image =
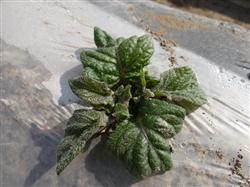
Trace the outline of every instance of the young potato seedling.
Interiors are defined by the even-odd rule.
[[[95,50],[88,50],[81,52],[81,60],[84,65],[84,67],[81,77],[68,81],[72,90],[78,97],[91,105],[92,109],[81,109],[74,111],[73,115],[69,120],[66,127],[64,137],[58,146],[57,155],[57,174],[60,174],[78,154],[82,152],[87,142],[94,137],[104,134],[108,135],[107,146],[119,160],[120,159],[131,173],[138,178],[143,178],[165,172],[172,168],[171,152],[171,148],[166,141],[177,134],[181,129],[185,115],[193,111],[206,102],[206,96],[199,86],[194,72],[188,67],[183,67],[173,68],[161,74],[160,80],[150,75],[146,69],[154,52],[154,48],[152,38],[148,35],[114,39],[106,32],[95,26],[94,31],[94,40],[97,47]]]

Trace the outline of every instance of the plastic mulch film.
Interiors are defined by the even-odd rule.
[[[42,187],[105,186],[112,187],[131,186],[135,187],[152,186],[162,187],[169,186],[178,187],[199,186],[249,186],[250,144],[249,135],[250,131],[249,90],[250,86],[249,81],[214,64],[209,60],[196,54],[189,50],[178,47],[174,49],[177,60],[179,66],[188,65],[195,71],[201,86],[204,90],[208,97],[208,103],[186,117],[182,131],[169,141],[174,151],[172,155],[174,166],[169,172],[139,181],[132,177],[121,163],[112,156],[105,146],[105,140],[98,139],[92,142],[91,146],[71,163],[60,176],[56,175],[55,169],[56,161],[56,148],[63,135],[63,130],[74,109],[81,107],[77,104],[78,100],[69,89],[67,80],[80,74],[82,67],[77,58],[81,47],[93,47],[92,26],[97,25],[109,30],[116,36],[128,36],[136,34],[143,34],[142,30],[106,12],[87,2],[83,6],[80,2],[75,4],[37,3],[30,4],[25,3],[5,3],[2,20],[4,30],[1,40],[1,54],[0,72],[1,76],[0,121],[0,187],[10,187],[31,186]],[[170,68],[167,54],[155,43],[156,52],[153,57],[150,72],[157,76],[162,72]],[[111,29],[107,25],[117,25]],[[81,31],[80,35],[71,33]],[[95,16],[90,12],[97,12]]]

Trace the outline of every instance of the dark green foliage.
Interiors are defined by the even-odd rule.
[[[146,68],[154,51],[153,42],[150,36],[146,35],[140,37],[134,36],[127,39],[123,38],[114,39],[104,31],[95,26],[94,31],[94,39],[98,49],[81,52],[81,60],[84,65],[82,76],[76,79],[70,80],[69,83],[72,90],[77,96],[91,105],[92,109],[86,110],[82,109],[75,111],[73,115],[68,122],[65,132],[65,137],[59,145],[57,157],[58,162],[57,167],[57,173],[60,174],[71,161],[82,151],[85,146],[87,141],[95,135],[106,133],[110,134],[107,144],[110,149],[119,159],[123,161],[130,172],[139,178],[143,178],[167,171],[172,167],[171,155],[171,149],[166,140],[176,135],[181,129],[186,114],[194,110],[206,102],[206,96],[199,86],[195,75],[191,69],[187,67],[174,68],[163,73],[160,80],[149,75]]]
[[[170,148],[166,141],[166,139],[174,136],[181,128],[183,120],[185,116],[185,111],[182,107],[155,99],[142,100],[138,105],[136,115],[127,121],[117,125],[117,129],[112,133],[108,142],[108,145],[115,155],[123,161],[125,162],[129,170],[135,175],[139,177],[144,177],[156,174],[162,171],[169,170],[172,166],[172,162],[170,156]]]
[[[205,94],[199,86],[195,75],[191,68],[187,67],[182,67],[178,68],[174,68],[167,71],[162,74],[161,77],[159,85],[154,89],[156,96],[162,96],[166,98],[167,100],[172,101],[179,105],[183,107],[188,111],[186,112],[191,112],[196,109],[207,101]]]
[[[60,143],[58,147],[57,158],[58,162],[56,170],[59,175],[69,163],[82,151],[85,146],[87,141],[95,134],[97,133],[99,128],[105,126],[108,121],[108,117],[106,116],[105,112],[101,111],[101,112],[93,110],[87,110],[81,109],[75,111],[69,121],[65,130],[65,136],[61,143]]]

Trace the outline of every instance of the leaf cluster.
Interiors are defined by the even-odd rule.
[[[57,160],[57,173],[60,174],[71,161],[82,151],[89,140],[97,135],[105,133],[109,135],[107,146],[114,154],[118,158],[122,161],[132,174],[139,178],[143,178],[164,172],[172,167],[171,152],[171,148],[166,141],[177,134],[181,129],[185,115],[193,111],[206,102],[206,96],[199,86],[195,74],[190,68],[185,66],[171,69],[163,73],[159,80],[148,73],[147,67],[154,52],[154,48],[152,38],[147,35],[115,39],[106,32],[95,26],[94,31],[94,40],[97,48],[92,50],[86,50],[81,53],[81,62],[85,65],[81,77],[68,81],[73,92],[80,98],[92,106],[89,110],[84,109],[76,110],[68,122],[65,131],[65,135],[58,147]]]

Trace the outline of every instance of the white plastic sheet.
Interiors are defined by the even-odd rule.
[[[169,140],[174,150],[172,156],[175,165],[171,171],[140,181],[133,178],[115,158],[106,150],[103,142],[94,141],[87,151],[76,158],[66,170],[58,177],[55,172],[56,156],[56,146],[62,137],[64,125],[74,109],[80,106],[75,104],[78,100],[72,93],[67,84],[67,80],[80,74],[82,67],[77,58],[82,47],[94,47],[93,38],[93,27],[97,25],[111,33],[114,37],[144,34],[143,30],[87,2],[74,2],[70,3],[64,2],[19,2],[2,2],[1,19],[2,28],[1,35],[1,95],[0,156],[0,187],[31,186],[127,186],[231,186],[247,185],[250,161],[249,154],[250,150],[249,139],[250,125],[249,81],[229,71],[219,67],[212,62],[186,49],[180,47],[174,48],[179,66],[188,65],[196,72],[198,79],[208,98],[208,103],[187,117],[182,130],[176,137]],[[170,68],[167,55],[155,41],[156,51],[150,66],[151,73],[158,76],[162,72]],[[235,168],[236,159],[238,159],[241,166],[237,172],[232,174]]]

